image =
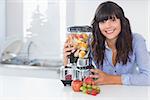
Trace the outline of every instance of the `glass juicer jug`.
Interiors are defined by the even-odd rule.
[[[91,62],[90,56],[89,43],[89,38],[90,40],[92,30],[91,27],[87,26],[74,26],[72,27],[68,27],[67,30],[68,32],[67,37],[67,41],[72,43],[74,44],[76,49],[75,52],[71,53],[68,58],[68,62],[67,66],[62,66],[60,69],[60,79],[64,85],[64,86],[69,85],[71,85],[71,82],[74,80],[82,80],[89,75],[90,75],[90,69],[93,68]]]

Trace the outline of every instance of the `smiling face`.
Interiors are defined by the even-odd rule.
[[[118,36],[121,31],[121,24],[120,19],[116,18],[117,17],[113,17],[106,20],[102,20],[104,21],[99,22],[99,27],[101,32],[106,38],[106,40],[116,40]]]

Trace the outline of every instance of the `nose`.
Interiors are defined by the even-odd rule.
[[[105,23],[105,27],[107,28],[111,27],[111,21],[109,20],[108,19]]]

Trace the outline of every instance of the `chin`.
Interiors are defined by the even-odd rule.
[[[116,37],[105,37],[109,40],[113,40],[117,38]]]

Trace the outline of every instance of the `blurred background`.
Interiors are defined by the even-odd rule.
[[[18,64],[23,62],[23,64],[28,63],[26,64],[31,64],[31,60],[35,66],[39,64],[45,66],[58,65],[62,65],[63,47],[67,31],[66,30],[67,26],[82,25],[90,25],[97,7],[100,3],[107,0],[0,0],[0,51],[1,57],[4,56],[7,58],[10,58],[3,53],[10,53],[12,58],[17,56],[13,62]],[[112,0],[120,5],[124,10],[126,16],[130,21],[132,32],[139,33],[144,37],[146,41],[147,48],[150,52],[150,0]]]

